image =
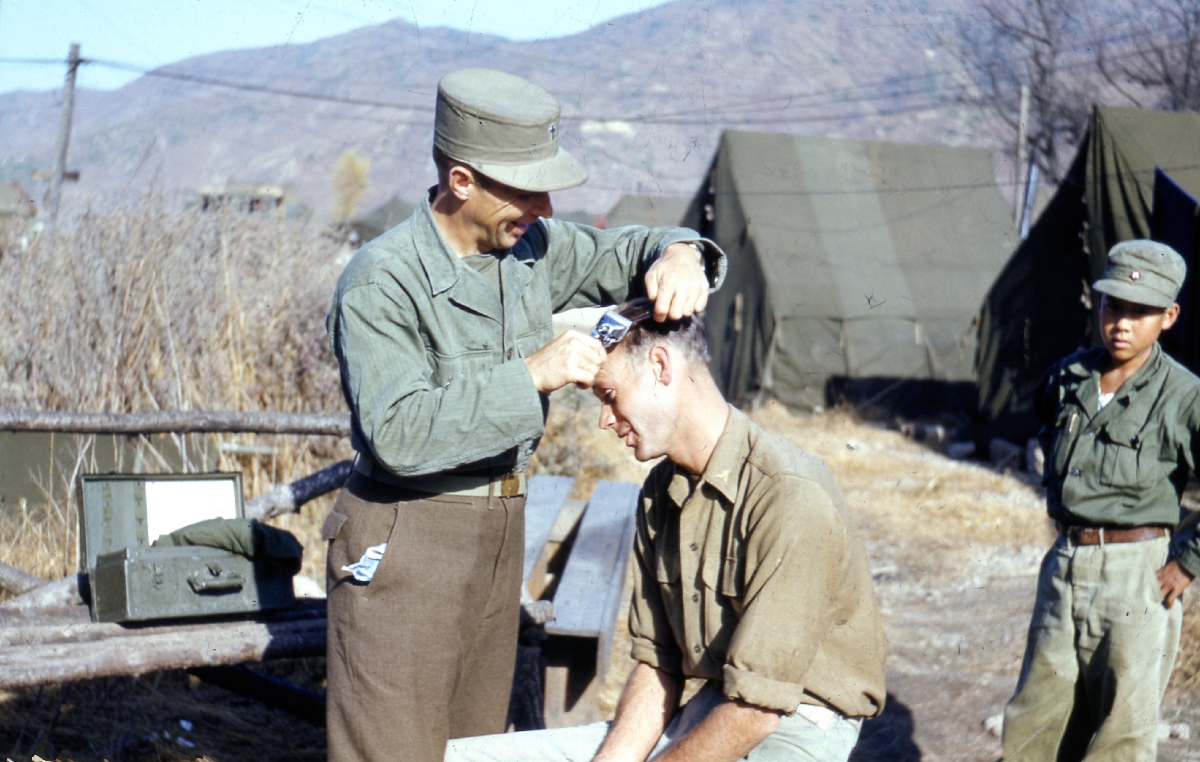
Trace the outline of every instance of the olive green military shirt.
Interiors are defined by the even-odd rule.
[[[1099,410],[1099,381],[1106,352],[1103,347],[1078,352],[1060,361],[1044,375],[1035,393],[1035,411],[1045,426],[1040,435],[1046,457],[1045,483],[1049,516],[1059,522],[1087,526],[1175,526],[1179,520],[1180,499],[1190,471],[1195,471],[1200,453],[1200,380],[1155,345],[1150,360],[1119,388],[1111,402]],[[1192,575],[1200,574],[1200,538],[1192,536],[1178,559]]]
[[[791,715],[803,704],[831,707],[851,717],[876,717],[884,707],[885,644],[866,554],[836,480],[819,460],[768,434],[732,407],[728,422],[700,479],[665,460],[646,479],[638,508],[635,546],[636,570],[630,620],[634,659],[678,675],[722,681],[726,696]]]
[[[462,262],[437,229],[430,207],[431,192],[410,218],[358,251],[341,275],[327,321],[330,345],[339,362],[342,390],[352,414],[352,445],[359,454],[358,471],[383,477],[406,477],[447,472],[500,474],[523,469],[542,435],[549,398],[538,393],[523,359],[553,339],[552,313],[569,308],[618,303],[644,292],[644,273],[671,242],[695,242],[702,246],[711,284],[716,289],[724,277],[725,257],[718,247],[687,228],[626,227],[606,231],[547,218],[530,227],[515,247],[496,253],[499,273],[482,273]]]

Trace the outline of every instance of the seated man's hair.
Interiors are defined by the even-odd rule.
[[[706,331],[702,320],[697,314],[677,320],[658,322],[651,317],[635,322],[615,347],[622,347],[629,356],[641,361],[652,346],[662,344],[679,350],[692,366],[707,366],[708,359]],[[615,311],[625,317],[635,317],[644,309],[637,299],[618,306]]]

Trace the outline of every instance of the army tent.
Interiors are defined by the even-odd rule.
[[[974,319],[980,300],[1016,243],[1011,215],[994,182],[992,155],[988,150],[726,131],[706,183],[685,219],[722,245],[730,257],[727,283],[711,300],[707,311],[712,370],[729,398],[745,402],[764,394],[803,410],[844,395],[855,402],[873,401],[888,411],[913,412],[958,401],[969,409],[974,403]]]
[[[414,209],[414,205],[401,199],[394,194],[387,202],[368,213],[349,221],[349,228],[358,234],[360,243],[364,244],[381,235],[409,217]]]
[[[1189,245],[1177,243],[1180,236],[1196,245],[1195,199],[1200,193],[1200,115],[1097,106],[1070,170],[1048,206],[988,292],[982,306],[978,343],[979,410],[985,434],[1022,442],[1038,430],[1031,409],[1031,392],[1048,365],[1077,349],[1099,343],[1090,284],[1100,277],[1111,245],[1134,238],[1158,238],[1185,250]],[[1164,337],[1164,346],[1195,369],[1200,360],[1200,295],[1193,296],[1174,336]],[[1155,196],[1190,201],[1190,219],[1178,219],[1179,203],[1155,202]],[[1196,291],[1196,277],[1188,277],[1184,297]]]
[[[687,211],[691,198],[685,197],[657,196],[632,194],[622,196],[614,207],[605,216],[605,226],[609,229],[631,225],[642,225],[650,227],[671,226],[679,226]]]

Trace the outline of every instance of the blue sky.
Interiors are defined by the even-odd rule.
[[[71,41],[81,43],[83,56],[112,60],[150,68],[189,57],[221,50],[262,47],[307,42],[397,18],[426,27],[443,26],[525,40],[574,34],[617,16],[663,4],[668,0],[0,0],[0,58],[65,59]],[[16,89],[45,90],[60,87],[65,67],[0,63],[0,93]],[[135,78],[137,74],[96,67],[82,67],[77,81],[79,86],[100,89],[116,88]]]

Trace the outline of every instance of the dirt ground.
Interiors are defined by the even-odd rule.
[[[802,417],[769,405],[753,414],[759,424],[822,458],[835,473],[852,507],[868,550],[888,641],[888,706],[883,716],[866,724],[854,760],[898,762],[913,760],[996,760],[1000,741],[984,724],[1001,711],[1016,682],[1040,559],[1052,537],[1039,488],[1025,475],[999,473],[985,465],[952,460],[885,427],[864,423],[842,410]],[[0,758],[23,762],[33,756],[80,760],[283,760],[324,758],[324,733],[285,713],[238,698],[177,672],[0,695]],[[639,479],[647,467],[634,461],[609,432],[595,432],[595,405],[589,396],[573,392],[556,399],[549,438],[538,455],[538,470],[580,476],[575,496],[586,496],[597,478]],[[1165,722],[1189,724],[1194,740],[1169,739],[1160,743],[1159,759],[1176,762],[1200,757],[1200,610],[1189,599],[1183,645],[1162,715]],[[630,662],[615,655],[628,652],[628,637],[619,626],[612,665],[600,695],[601,709],[611,713]],[[323,688],[323,660],[271,664],[266,669],[313,688]],[[303,536],[324,517],[315,510],[288,519],[289,527]],[[305,568],[321,568],[324,559],[310,558]]]

